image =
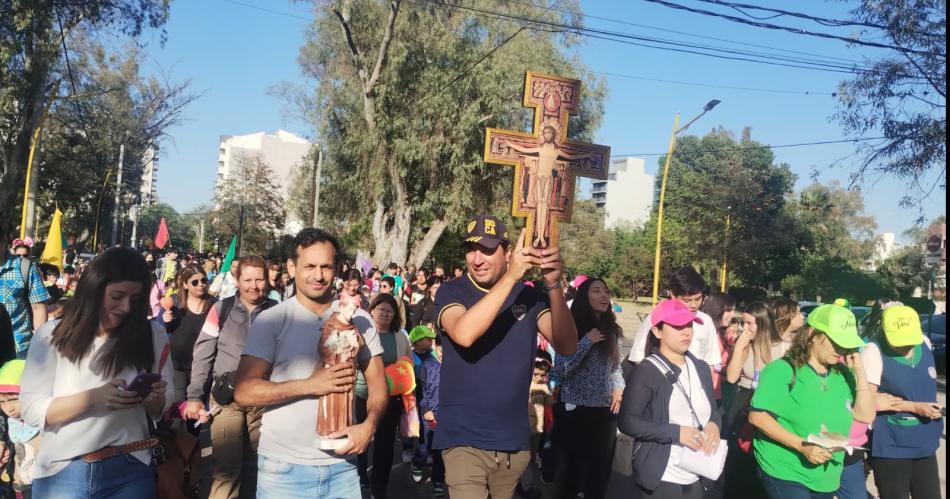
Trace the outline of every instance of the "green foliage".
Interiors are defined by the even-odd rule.
[[[284,210],[284,201],[273,170],[259,155],[240,155],[234,159],[233,170],[229,174],[215,201],[216,207],[211,215],[214,230],[220,236],[218,242],[223,248],[229,243],[232,236],[239,235],[239,255],[266,255],[279,248],[277,242],[286,222],[286,214]]]
[[[775,164],[773,152],[751,138],[748,128],[738,142],[729,131],[718,129],[703,137],[687,136],[679,140],[670,168],[665,205],[666,210],[664,236],[664,252],[672,246],[685,253],[679,263],[693,263],[703,268],[718,268],[726,255],[731,263],[732,272],[746,285],[762,285],[777,282],[791,271],[787,263],[795,260],[796,234],[784,208],[786,197],[792,190],[796,178],[787,164]],[[682,237],[679,244],[669,237]],[[664,157],[659,160],[662,169]]]
[[[854,304],[862,304],[880,298],[896,299],[899,295],[893,284],[876,274],[855,268],[845,259],[839,256],[815,256],[807,259],[800,274],[787,277],[782,281],[782,289],[798,299],[813,299],[827,302],[839,298],[845,298]]]
[[[30,146],[35,129],[39,126],[46,107],[58,88],[61,96],[72,92],[72,83],[76,85],[75,101],[58,101],[54,106],[81,106],[93,122],[97,113],[114,118],[124,118],[126,113],[113,114],[116,108],[100,107],[97,102],[87,102],[78,95],[87,91],[86,84],[96,80],[95,76],[82,74],[82,61],[71,38],[86,26],[92,26],[105,37],[120,33],[134,38],[145,30],[161,27],[167,19],[170,0],[141,1],[131,0],[104,1],[100,0],[77,1],[69,0],[36,1],[32,0],[13,0],[4,2],[0,19],[0,213],[7,217],[19,212],[17,206],[20,200]],[[152,96],[140,94],[133,81],[123,80],[120,85],[105,85],[118,94],[139,94],[133,100],[152,107],[161,102],[149,101]],[[76,145],[78,130],[83,130],[77,120],[56,116],[55,110],[49,120],[70,131],[71,145]],[[101,173],[105,164],[114,162],[117,149],[93,147],[93,155]],[[72,81],[63,60],[62,37],[67,37],[71,49]],[[69,165],[47,171],[59,172],[87,165],[88,158],[70,160]],[[154,125],[159,134],[164,128],[147,116],[139,115],[139,122]],[[68,224],[73,201],[60,199]],[[88,200],[82,200],[75,213],[89,213]],[[104,174],[94,175],[85,175],[101,184]],[[96,123],[87,123],[90,135],[97,131]],[[88,189],[95,199],[100,189]],[[52,211],[52,204],[47,204],[43,210]],[[129,123],[116,123],[115,130]],[[134,133],[140,131],[140,126],[129,129]],[[87,137],[94,142],[102,137]]]
[[[191,231],[184,219],[172,206],[165,203],[157,203],[143,208],[140,212],[138,218],[138,238],[147,244],[152,243],[157,234],[161,218],[165,218],[169,233],[170,245],[183,248],[192,248],[192,237]]]
[[[585,79],[582,116],[572,121],[571,138],[590,140],[603,112],[604,84],[586,73],[582,65],[566,54],[576,40],[573,35],[524,30],[478,66],[472,64],[519,29],[508,21],[478,16],[466,11],[422,3],[403,3],[396,19],[393,41],[377,84],[368,91],[365,76],[373,70],[384,35],[390,2],[371,0],[341,0],[318,12],[318,17],[300,57],[305,73],[315,81],[315,89],[303,101],[306,108],[321,110],[312,119],[327,153],[322,186],[335,195],[320,207],[327,216],[342,223],[371,221],[376,260],[401,259],[413,249],[412,261],[423,261],[434,245],[421,244],[426,235],[453,229],[466,217],[510,205],[512,170],[483,163],[485,127],[526,130],[530,116],[521,106],[525,72],[529,69]],[[498,10],[571,24],[578,22],[580,17],[526,4],[487,0],[477,0],[472,7]],[[351,15],[348,26],[353,34],[353,45],[348,44],[341,28],[341,16]],[[558,0],[550,6],[579,12],[576,0]]]
[[[926,292],[929,286],[931,271],[925,264],[925,252],[921,246],[908,246],[878,265],[877,274],[893,285],[901,296],[912,296],[916,289],[920,288]]]
[[[843,189],[837,181],[827,185],[813,184],[802,191],[798,200],[790,200],[787,210],[804,231],[802,243],[811,254],[841,257],[855,266],[861,266],[873,256],[876,244],[874,236],[877,225],[874,218],[864,213],[864,201],[860,191]]]
[[[871,68],[841,86],[839,108],[835,116],[847,133],[859,137],[884,135],[885,140],[864,145],[865,161],[852,177],[862,179],[871,172],[897,176],[907,180],[909,194],[899,199],[902,205],[917,204],[937,187],[946,188],[946,0],[861,0],[853,13],[856,21],[886,26],[886,31],[873,30],[873,36],[883,36],[886,42],[917,52],[887,52],[875,59],[865,58],[865,66]],[[930,173],[937,173],[933,188],[920,182]]]
[[[141,73],[146,54],[133,45],[126,46],[122,54],[109,52],[103,46],[77,35],[71,64],[77,80],[77,92],[82,94],[80,101],[60,100],[53,105],[44,130],[43,147],[35,172],[40,178],[38,204],[42,212],[49,213],[57,203],[64,211],[65,228],[73,233],[93,232],[98,212],[100,227],[99,239],[109,241],[111,234],[110,217],[113,211],[120,144],[124,146],[121,211],[124,220],[130,206],[139,202],[142,177],[149,149],[158,143],[172,126],[181,121],[183,108],[195,98],[188,90],[188,83],[173,84],[155,77],[144,77]]]

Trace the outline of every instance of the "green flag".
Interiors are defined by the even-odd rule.
[[[218,272],[222,273],[229,272],[232,261],[235,259],[237,236],[234,236],[232,240],[228,251],[222,263],[221,267]]]

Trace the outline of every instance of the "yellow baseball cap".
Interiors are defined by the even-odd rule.
[[[888,308],[883,314],[882,321],[884,331],[889,344],[894,347],[915,346],[923,343],[923,336],[921,324],[918,313],[912,308],[908,306],[901,305]]]

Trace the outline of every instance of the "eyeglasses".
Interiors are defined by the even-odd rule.
[[[200,284],[207,284],[209,279],[205,278],[201,278],[199,279],[194,279],[190,281],[190,285],[193,286],[197,286]]]

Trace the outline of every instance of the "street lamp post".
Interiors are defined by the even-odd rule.
[[[664,216],[664,210],[665,194],[669,170],[676,143],[677,136],[721,103],[719,100],[711,100],[704,107],[702,112],[696,117],[679,129],[680,114],[678,112],[675,118],[668,151],[665,161],[658,202],[657,228],[655,254],[653,287],[652,302],[655,306],[658,301],[660,272],[662,231]]]

